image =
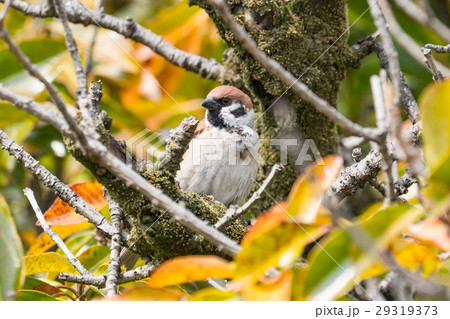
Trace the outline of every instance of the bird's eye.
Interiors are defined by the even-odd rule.
[[[231,104],[231,99],[227,98],[223,98],[225,99],[222,99],[222,104],[226,106],[232,105]]]

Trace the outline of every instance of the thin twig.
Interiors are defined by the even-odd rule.
[[[401,100],[402,106],[405,112],[413,124],[419,123],[420,119],[420,114],[419,108],[417,102],[412,93],[405,79],[403,72],[400,72],[401,84]],[[384,69],[388,72],[390,78],[395,77],[390,72],[390,67],[389,58],[381,42],[374,42],[374,49],[380,61],[380,67]]]
[[[93,60],[94,48],[95,48],[98,31],[98,26],[93,26],[94,29],[93,29],[89,46],[88,45],[88,50],[85,65],[85,69],[86,77],[88,77],[93,68]],[[105,0],[98,0],[98,4],[97,9],[100,13],[104,13],[104,6]]]
[[[111,297],[117,294],[117,283],[120,273],[120,254],[121,248],[122,238],[121,234],[122,230],[121,224],[123,215],[123,211],[119,206],[111,197],[106,190],[106,196],[108,201],[109,207],[112,226],[114,228],[114,232],[111,238],[109,266],[108,267],[108,273],[105,285],[105,288],[107,297]]]
[[[222,251],[232,256],[238,253],[241,249],[240,245],[195,215],[185,207],[184,203],[176,203],[159,189],[152,185],[143,177],[115,156],[101,143],[97,139],[89,138],[89,142],[84,147],[90,160],[100,165],[124,181],[126,185],[141,193],[154,205],[167,211],[178,222],[192,231],[201,235],[217,247],[219,251]],[[44,119],[55,125],[56,128],[61,130],[70,134],[69,128],[59,121],[55,124],[54,120],[45,110],[41,111],[39,106],[34,102],[28,98],[17,95],[5,89],[0,86],[0,98],[5,98],[24,110],[32,110],[37,116],[44,115]],[[34,112],[38,108],[39,112]],[[3,91],[7,94],[2,95]]]
[[[55,7],[55,9],[60,19],[63,26],[66,46],[71,56],[74,65],[77,82],[78,83],[76,92],[77,96],[77,103],[80,109],[82,117],[80,124],[87,135],[94,139],[98,137],[91,115],[90,108],[90,102],[88,92],[88,83],[86,75],[83,68],[77,45],[70,27],[65,7],[63,4],[63,0],[53,0]],[[85,143],[82,143],[80,149],[84,150]]]
[[[14,142],[4,131],[0,130],[0,144],[11,156],[15,157],[18,161],[32,172],[47,187],[65,202],[74,208],[75,212],[83,216],[84,217],[102,231],[110,236],[113,236],[113,228],[106,218],[85,202],[82,198],[50,172],[28,153],[21,147]],[[124,234],[126,241],[127,234]]]
[[[69,125],[72,131],[76,134],[81,145],[83,145],[87,142],[85,137],[75,120],[69,113],[67,109],[66,105],[58,91],[58,89],[53,85],[42,75],[38,69],[23,52],[15,42],[11,38],[3,23],[3,19],[0,19],[0,37],[5,41],[8,46],[10,50],[17,58],[22,65],[31,75],[39,80],[45,87],[58,109],[62,114],[64,118]],[[2,14],[6,13],[10,4],[11,3],[7,2],[2,9]]]
[[[81,61],[77,46],[71,30],[69,24],[67,14],[62,0],[53,0],[54,6],[55,4],[55,9],[60,19],[63,26],[65,37],[66,42],[66,46],[71,55],[72,59],[74,63],[75,71],[78,84],[78,92],[79,98],[87,100],[88,95],[88,91],[87,80]]]
[[[42,228],[50,237],[64,253],[66,255],[70,262],[75,268],[78,272],[84,276],[93,276],[89,272],[80,262],[67,247],[64,242],[57,233],[56,233],[49,227],[35,198],[33,191],[29,188],[25,188],[24,191],[25,196],[27,197],[36,215],[36,216],[40,223]]]
[[[445,80],[445,78],[442,73],[443,72],[439,71],[432,55],[432,50],[428,48],[422,48],[422,51],[424,55],[427,67],[429,68],[433,76],[433,80],[437,82],[439,82]]]
[[[65,6],[68,20],[72,23],[86,25],[93,25],[103,29],[111,30],[144,45],[148,47],[171,63],[177,66],[196,73],[202,77],[220,81],[224,76],[226,71],[224,67],[214,59],[210,59],[183,51],[175,47],[162,39],[162,37],[154,33],[150,30],[142,26],[130,19],[121,19],[97,10],[90,10],[86,8],[78,1],[66,1]],[[24,14],[40,18],[59,17],[52,6],[31,4],[27,2],[19,0],[12,0],[11,7],[18,10]],[[2,3],[6,0],[0,0]]]
[[[32,99],[28,97],[22,96],[15,93],[10,90],[3,87],[0,82],[0,99],[3,100],[8,101],[16,106],[17,108],[29,113],[37,117],[41,120],[51,125],[63,135],[72,138],[76,138],[76,136],[70,128],[66,121],[58,114],[50,110],[45,109],[42,107]]]
[[[264,181],[260,187],[251,197],[244,205],[238,208],[234,207],[230,207],[227,211],[225,215],[213,226],[218,229],[219,229],[225,226],[230,222],[235,219],[244,214],[260,199],[264,191],[270,186],[278,172],[280,172],[284,167],[280,164],[275,164],[272,168],[269,174]]]
[[[425,48],[435,51],[437,53],[450,53],[450,44],[449,44],[445,46],[435,45],[431,44],[427,44],[426,43]]]
[[[4,0],[4,5],[2,6],[2,10],[0,12],[0,25],[2,25],[3,26],[7,11],[11,4],[11,0],[6,0],[5,2]]]
[[[339,112],[325,100],[318,96],[302,82],[281,66],[281,64],[271,58],[264,52],[260,50],[254,40],[249,36],[244,27],[236,22],[226,3],[222,0],[206,0],[215,9],[227,26],[247,51],[251,55],[270,73],[280,79],[285,84],[290,87],[305,101],[309,103],[316,108],[316,109],[345,130],[352,134],[365,137],[367,140],[381,141],[382,137],[380,133],[377,129],[363,127],[358,124],[351,121]]]
[[[393,119],[392,110],[388,117],[385,103],[389,102],[387,94],[388,86],[383,84],[379,76],[372,76],[371,81],[372,91],[374,100],[374,104],[378,128],[386,133],[386,142],[379,145],[379,150],[383,158],[383,168],[386,174],[386,178],[385,197],[388,205],[396,196],[394,189],[393,162],[388,151],[387,144],[389,141],[389,134],[390,130],[397,130],[396,126],[392,127]],[[394,114],[394,116],[399,116],[398,114]],[[395,107],[392,105],[391,109]],[[382,70],[385,74],[386,71]],[[373,178],[372,180],[369,182],[373,182]],[[386,74],[383,76],[386,77]]]
[[[426,68],[421,52],[421,47],[405,32],[397,21],[387,0],[377,0],[382,8],[383,13],[386,19],[390,29],[393,35],[401,46],[418,62]],[[450,75],[450,69],[441,63],[436,62],[438,67],[443,73],[446,76]]]
[[[373,17],[377,28],[380,32],[383,44],[389,63],[389,73],[393,87],[392,98],[387,91],[388,90],[387,86],[382,86],[384,91],[385,104],[388,116],[388,122],[389,134],[387,136],[388,138],[390,134],[394,134],[399,146],[397,150],[403,152],[405,159],[409,164],[414,174],[423,174],[423,170],[419,170],[421,160],[417,155],[418,152],[403,138],[401,130],[402,121],[400,113],[400,108],[403,88],[402,83],[401,71],[398,57],[398,53],[395,48],[393,41],[388,31],[386,21],[383,13],[389,12],[390,8],[385,0],[379,0],[380,4],[376,3],[372,6],[370,10]],[[383,4],[384,12],[379,6]],[[385,146],[380,145],[381,148],[386,150]],[[388,160],[387,156],[384,153],[385,160]],[[386,163],[391,166],[390,162]],[[389,179],[389,173],[387,177]]]
[[[146,265],[120,274],[116,284],[122,284],[136,281],[144,279],[149,277],[153,272],[156,266],[148,266]],[[84,284],[96,286],[100,288],[104,287],[106,283],[106,276],[95,276],[89,277],[83,276],[64,273],[60,273],[58,277],[59,280],[81,284]]]
[[[434,51],[437,53],[450,53],[450,44],[446,46],[435,45],[431,44],[426,44],[424,48],[422,48],[422,51],[424,55],[426,62],[427,66],[431,71],[433,75],[433,80],[437,81],[437,82],[445,80],[446,78],[438,68],[434,59],[433,60],[432,51]]]

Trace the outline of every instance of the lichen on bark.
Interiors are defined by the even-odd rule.
[[[261,50],[277,61],[287,70],[332,105],[336,107],[340,83],[346,75],[348,48],[348,22],[346,0],[295,0],[291,1],[279,0],[227,0],[228,4],[237,22],[242,24]],[[240,74],[244,85],[243,89],[251,94],[257,113],[256,119],[263,116],[254,124],[262,140],[261,155],[264,161],[259,174],[260,181],[268,174],[271,166],[280,160],[279,149],[270,145],[270,139],[278,138],[284,127],[278,127],[270,109],[277,96],[284,95],[289,101],[291,106],[295,111],[295,121],[304,139],[313,139],[322,157],[337,152],[338,136],[335,124],[302,100],[284,84],[272,75],[250,56],[223,23],[221,18],[202,0],[190,0],[189,5],[197,5],[204,8],[216,25],[219,34],[229,47],[224,56],[224,63],[227,68],[233,70],[232,74]],[[255,211],[263,211],[274,204],[273,199],[280,200],[286,197],[295,179],[296,171],[291,164],[278,177],[268,190],[272,198],[266,199],[258,204]]]
[[[345,0],[295,0],[291,1],[277,0],[250,0],[244,1],[228,0],[230,7],[238,22],[244,25],[249,34],[266,53],[332,105],[336,106],[340,83],[345,76],[348,58],[347,36],[348,20]],[[301,99],[251,57],[223,24],[219,16],[201,0],[190,0],[190,5],[197,4],[206,10],[216,25],[219,33],[229,47],[224,56],[223,83],[236,85],[251,95],[257,113],[255,126],[261,137],[261,154],[263,161],[257,179],[262,181],[275,163],[280,161],[280,150],[271,144],[269,140],[282,137],[287,128],[276,119],[271,107],[276,98],[282,95],[286,97],[292,113],[293,126],[298,127],[303,139],[313,139],[322,156],[336,152],[338,142],[337,127],[323,115]],[[89,169],[108,190],[113,198],[133,221],[133,227],[130,238],[131,249],[158,262],[180,255],[199,254],[212,254],[223,255],[213,245],[170,218],[169,214],[156,208],[139,193],[127,187],[124,183],[104,169],[88,160],[69,142],[68,147],[74,156]],[[151,169],[140,173],[152,184],[176,201],[182,201],[198,217],[213,224],[225,213],[227,207],[204,196],[180,190],[176,184],[174,176],[163,169]],[[287,196],[298,173],[290,158],[290,163],[267,190],[270,196],[266,196],[254,206],[253,213],[259,214]],[[247,228],[239,218],[222,231],[231,238],[240,241]],[[106,144],[110,143],[116,154],[124,156],[125,150],[115,145],[107,130],[99,129]]]
[[[228,258],[228,257],[200,235],[196,234],[172,219],[169,213],[156,207],[147,199],[143,195],[124,184],[121,180],[105,169],[84,156],[71,140],[66,139],[65,142],[68,149],[75,158],[87,168],[108,191],[110,195],[123,209],[125,216],[130,217],[132,221],[132,227],[127,244],[130,250],[142,256],[146,256],[156,263],[175,257],[184,255],[213,254]],[[183,191],[179,188],[172,173],[164,169],[160,169],[155,165],[152,169],[149,165],[141,166],[134,161],[135,168],[149,183],[160,189],[167,195],[177,202],[181,202],[199,218],[213,225],[225,214],[227,208],[222,204],[204,195]],[[114,154],[125,161],[127,151],[126,146],[110,137],[108,130],[100,125],[97,130],[103,141]],[[247,229],[246,223],[241,219],[237,219],[221,230],[229,237],[240,242]]]

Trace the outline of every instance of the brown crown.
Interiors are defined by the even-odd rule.
[[[240,90],[232,86],[220,86],[215,88],[207,95],[207,98],[210,98],[216,100],[227,98],[231,99],[233,101],[238,101],[245,105],[246,110],[250,110],[253,108],[253,104],[249,96]]]

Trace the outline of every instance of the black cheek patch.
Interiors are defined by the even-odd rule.
[[[236,109],[232,111],[231,110],[231,114],[232,114],[236,117],[240,117],[246,114],[245,108],[241,107]]]

